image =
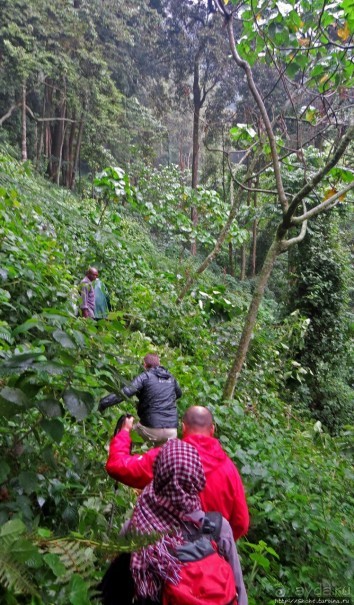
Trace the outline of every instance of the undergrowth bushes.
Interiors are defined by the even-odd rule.
[[[101,210],[94,200],[79,200],[33,176],[29,167],[2,158],[0,184],[1,223],[0,314],[0,408],[1,422],[0,497],[0,600],[8,605],[27,604],[85,605],[94,601],[94,586],[113,552],[130,547],[118,540],[119,526],[130,515],[136,494],[128,488],[115,486],[105,473],[106,446],[120,412],[134,413],[134,402],[125,402],[101,415],[96,413],[97,401],[105,392],[117,390],[140,370],[140,359],[150,350],[157,350],[166,366],[177,376],[183,390],[180,412],[193,403],[212,407],[223,446],[239,467],[247,489],[252,521],[250,533],[239,545],[251,605],[272,604],[277,595],[303,596],[299,590],[315,590],[324,583],[345,590],[350,584],[349,534],[353,527],[353,501],[345,486],[353,479],[349,461],[351,428],[338,441],[329,437],[318,423],[314,427],[295,416],[285,400],[287,373],[301,381],[301,366],[291,362],[291,339],[302,339],[303,319],[297,316],[283,323],[279,319],[275,302],[265,301],[246,366],[233,401],[221,405],[223,381],[239,337],[250,289],[230,278],[206,274],[185,302],[176,307],[177,290],[184,275],[175,258],[165,256],[151,238],[146,227],[123,207],[109,207],[100,225]],[[89,264],[97,265],[110,292],[114,308],[108,320],[95,323],[76,316],[77,285]]]

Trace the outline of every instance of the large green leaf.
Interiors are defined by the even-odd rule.
[[[7,536],[12,535],[14,536],[23,534],[26,530],[26,528],[24,524],[20,519],[16,518],[9,521],[2,526],[0,530],[0,535],[3,536]]]
[[[47,398],[41,400],[37,402],[37,406],[41,411],[43,413],[50,418],[52,418],[57,417],[62,415],[62,411],[61,404],[56,400],[51,398]]]
[[[72,605],[90,605],[89,593],[88,592],[89,587],[87,583],[83,579],[82,577],[74,573],[70,582],[70,591],[69,600]]]
[[[4,387],[0,392],[0,415],[7,417],[10,417],[20,412],[35,404],[30,401],[22,390],[15,388],[8,387]]]
[[[65,566],[62,562],[57,554],[48,553],[43,556],[46,563],[50,568],[52,570],[56,577],[59,577],[65,575],[66,571],[66,567]]]
[[[16,354],[2,362],[0,368],[0,375],[7,375],[19,373],[23,372],[42,357],[43,357],[43,354],[38,352],[32,352],[26,353]]]
[[[30,330],[35,327],[37,327],[41,324],[37,318],[31,318],[22,324],[16,327],[13,331],[13,333],[15,336]]]
[[[75,348],[75,344],[65,331],[58,329],[53,332],[53,338],[58,342],[65,348]]]
[[[77,389],[70,388],[65,391],[63,397],[65,403],[68,410],[77,420],[81,420],[87,417],[93,407],[94,403],[94,399],[90,393],[76,390]]]
[[[51,375],[60,375],[64,373],[66,369],[64,366],[56,362],[49,362],[45,361],[38,363],[34,364],[33,368],[37,370],[39,372],[44,372]]]
[[[56,418],[51,420],[47,419],[42,419],[40,426],[55,442],[60,443],[64,434],[64,424],[58,419]]]
[[[21,472],[18,477],[19,483],[25,492],[25,493],[29,494],[35,491],[38,483],[38,478],[36,473],[32,471],[28,470]]]

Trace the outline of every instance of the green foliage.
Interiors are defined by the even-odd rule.
[[[231,415],[230,408],[216,406],[214,410],[217,420],[223,446],[236,462],[246,483],[252,523],[247,538],[240,541],[239,548],[241,552],[243,565],[247,567],[246,584],[250,590],[250,603],[270,603],[278,596],[304,596],[306,589],[310,596],[317,596],[326,584],[332,591],[337,590],[349,595],[352,585],[351,539],[352,521],[348,516],[353,505],[353,499],[346,491],[346,483],[354,478],[344,456],[348,435],[344,442],[330,438],[328,434],[320,433],[317,423],[312,427],[299,421],[290,414],[284,418],[284,404],[269,396],[245,413],[240,408],[235,406]]]
[[[290,291],[290,309],[299,309],[300,313],[309,320],[301,345],[296,345],[293,351],[293,360],[303,366],[305,375],[300,385],[292,385],[299,409],[308,407],[316,417],[326,424],[332,431],[336,431],[343,424],[353,422],[353,395],[349,383],[349,376],[346,371],[348,355],[346,344],[347,326],[348,321],[345,312],[349,276],[344,249],[341,243],[341,235],[338,221],[335,217],[323,216],[314,222],[304,242],[292,256],[292,287]]]
[[[70,603],[74,605],[90,605],[97,595],[96,585],[97,579],[93,571],[94,565],[97,561],[97,550],[107,556],[114,556],[120,552],[128,552],[151,543],[159,536],[133,536],[119,537],[109,543],[100,543],[74,535],[67,538],[55,539],[47,529],[39,529],[37,535],[26,535],[26,527],[18,518],[4,524],[0,533],[0,583],[7,591],[7,596],[31,595],[37,599],[36,603],[44,605],[56,593],[60,603]]]
[[[181,173],[176,165],[155,170],[143,170],[138,180],[138,191],[137,201],[132,203],[144,217],[147,222],[158,232],[160,237],[172,238],[188,247],[191,237],[195,238],[198,243],[205,247],[213,246],[220,231],[226,222],[230,208],[229,200],[223,200],[219,194],[214,190],[199,186],[196,190],[187,185],[188,173]],[[241,245],[248,237],[247,232],[234,221],[231,226],[228,239],[236,245]],[[191,206],[197,209],[199,219],[197,225],[193,225],[190,213]]]
[[[221,393],[232,347],[236,347],[253,285],[218,274],[206,273],[190,298],[177,307],[175,303],[181,275],[181,260],[160,250],[151,238],[143,216],[121,204],[108,204],[105,222],[100,225],[101,208],[91,199],[80,200],[34,176],[29,165],[20,166],[8,158],[2,158],[0,181],[1,296],[0,437],[0,561],[1,599],[10,605],[49,603],[80,605],[94,600],[94,589],[109,559],[118,551],[142,545],[135,537],[124,545],[117,536],[122,523],[129,518],[137,494],[121,485],[116,492],[104,469],[107,441],[113,431],[118,410],[107,410],[104,416],[96,414],[97,400],[108,391],[116,391],[140,370],[140,359],[150,350],[158,350],[165,364],[178,378],[183,390],[180,411],[193,404],[207,404],[213,409],[221,443],[240,469],[246,486],[252,521],[250,533],[239,545],[251,603],[271,603],[277,594],[293,594],[299,587],[314,590],[326,577],[331,585],[348,586],[350,581],[349,535],[352,529],[352,498],[343,496],[352,477],[350,465],[352,427],[348,426],[338,438],[331,438],[320,425],[311,426],[285,399],[288,378],[303,385],[306,378],[294,354],[303,349],[308,330],[307,316],[296,312],[281,321],[275,297],[264,300],[247,364],[234,400],[221,406]],[[91,322],[76,315],[79,281],[90,264],[97,266],[111,295],[113,309],[107,321]],[[135,413],[133,400],[119,405],[119,413]]]
[[[239,50],[242,56],[252,65],[261,58],[267,62],[281,61],[285,67],[289,77],[294,78],[305,72],[309,73],[309,86],[327,92],[335,87],[340,83],[345,86],[352,86],[353,72],[347,53],[353,31],[352,5],[351,0],[342,3],[334,2],[329,5],[317,0],[311,4],[306,0],[299,2],[295,7],[294,2],[271,1],[258,2],[256,11],[251,2],[244,3],[239,14],[242,19],[242,32]]]
[[[125,197],[130,201],[133,193],[129,181],[128,175],[119,167],[108,167],[95,177],[94,182],[98,196],[108,201],[117,202]]]

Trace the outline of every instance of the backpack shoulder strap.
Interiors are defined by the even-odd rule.
[[[184,528],[182,529],[182,533],[185,541],[193,542],[204,536],[208,537],[211,540],[218,542],[220,536],[222,524],[223,517],[221,513],[217,512],[206,512],[201,525],[199,527],[190,522],[184,524]]]
[[[204,517],[202,526],[201,531],[202,534],[207,535],[213,540],[218,541],[220,537],[221,530],[223,517],[221,513],[216,511],[214,512],[206,512]]]

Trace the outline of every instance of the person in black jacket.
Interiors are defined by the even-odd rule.
[[[123,387],[121,397],[113,394],[107,396],[100,400],[99,412],[122,401],[126,397],[137,395],[139,401],[137,410],[140,421],[134,428],[143,438],[157,445],[177,436],[178,418],[176,400],[181,397],[182,392],[177,381],[170,372],[160,365],[159,356],[153,353],[149,353],[143,358],[145,371],[135,378],[130,385]]]

